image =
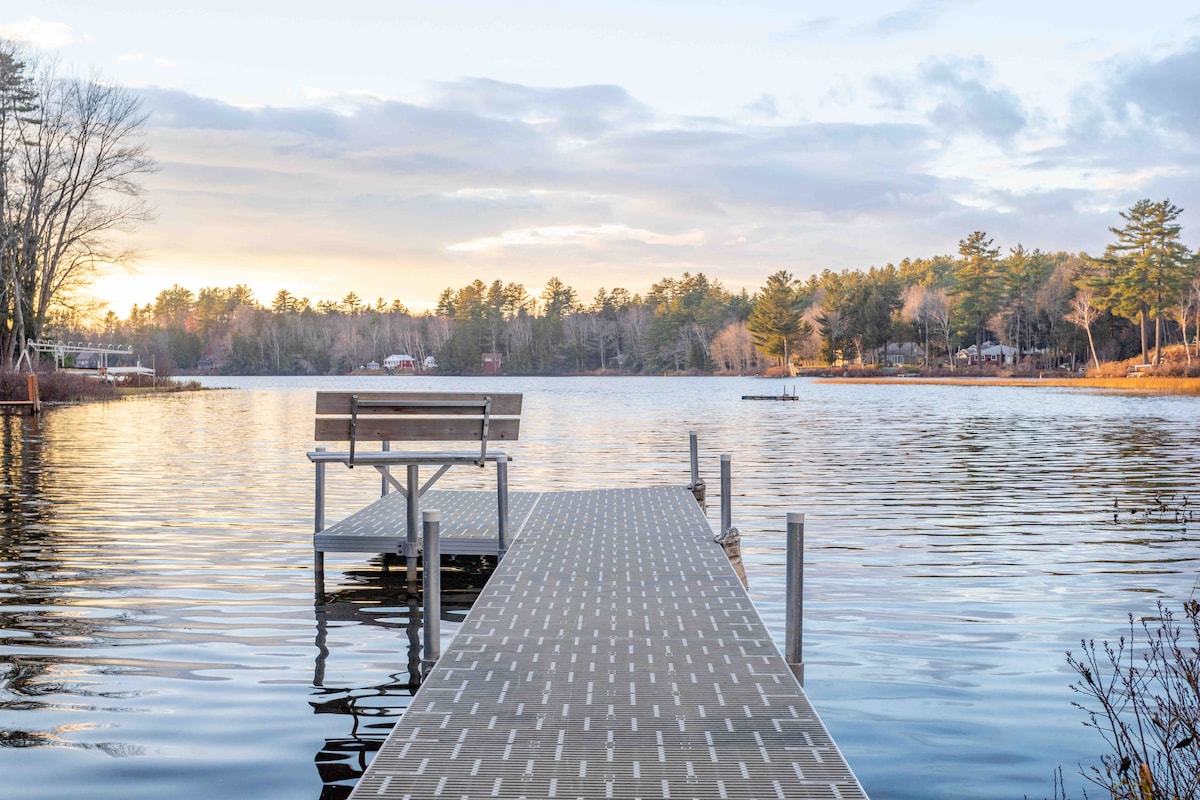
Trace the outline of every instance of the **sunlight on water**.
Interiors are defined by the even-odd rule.
[[[687,431],[697,429],[714,525],[720,452],[732,454],[734,522],[743,535],[751,595],[778,641],[783,638],[783,524],[788,511],[806,512],[805,687],[871,797],[880,798],[1047,797],[1054,768],[1063,764],[1071,788],[1076,764],[1094,762],[1100,748],[1073,708],[1064,653],[1083,638],[1119,636],[1127,613],[1149,614],[1158,598],[1177,603],[1194,591],[1200,524],[1152,520],[1111,509],[1198,489],[1196,399],[1111,396],[1058,389],[995,387],[834,385],[795,381],[800,402],[742,402],[741,394],[778,394],[781,384],[747,379],[496,379],[486,387],[526,393],[521,439],[509,446],[513,489],[543,490],[687,483]],[[56,409],[39,420],[0,417],[0,773],[12,797],[342,798],[411,696],[417,667],[408,645],[419,638],[401,572],[380,572],[378,559],[330,555],[329,605],[314,613],[310,547],[313,470],[303,453],[311,447],[313,388],[361,387],[365,380],[333,379],[211,379],[243,388]],[[329,520],[360,508],[380,490],[373,472],[330,472]],[[464,560],[446,578],[448,640],[482,580],[478,563]],[[464,379],[379,378],[370,388],[477,390],[483,382]],[[487,488],[491,474],[462,468],[442,479],[447,488]]]

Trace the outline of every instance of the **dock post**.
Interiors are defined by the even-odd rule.
[[[381,473],[381,496],[389,494],[390,489],[390,484],[388,478],[390,471],[390,467],[386,465],[381,465],[380,469]],[[386,452],[390,451],[390,441],[386,440],[382,442],[382,451]]]
[[[434,665],[440,656],[440,510],[428,510],[423,512],[423,618],[424,638],[423,659],[426,672]]]
[[[407,591],[412,594],[416,593],[417,556],[419,543],[418,534],[421,523],[419,512],[419,466],[411,463],[407,468],[407,506],[406,555]]]
[[[27,376],[27,381],[28,399],[31,405],[31,413],[35,415],[41,412],[40,392],[39,389],[38,377],[36,373],[32,373]]]
[[[325,527],[324,523],[326,487],[326,466],[325,462],[317,461],[315,465],[314,510],[314,533],[320,533]],[[324,553],[314,547],[314,589],[319,601],[324,592]],[[316,446],[316,452],[324,452],[326,448],[322,446]]]
[[[721,526],[719,535],[723,537],[732,528],[731,505],[731,454],[720,454]]]
[[[501,560],[505,556],[508,546],[508,528],[509,518],[507,460],[507,456],[502,456],[496,460],[497,474],[497,499],[498,521],[498,556]]]
[[[691,471],[691,484],[694,485],[698,483],[699,479],[698,448],[698,443],[697,432],[692,429],[689,433],[690,467]]]
[[[790,511],[787,515],[787,555],[785,645],[785,659],[801,686],[804,684],[804,667],[802,655],[803,601],[803,567],[805,514]]]
[[[699,475],[698,444],[697,433],[694,429],[689,434],[691,481],[688,487],[702,508],[706,508],[706,487]]]

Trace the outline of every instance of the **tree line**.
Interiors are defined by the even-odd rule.
[[[913,343],[926,366],[956,367],[963,349],[991,342],[1009,347],[1013,361],[1039,371],[1136,357],[1156,362],[1164,345],[1195,341],[1200,322],[1200,260],[1180,242],[1179,208],[1169,201],[1142,200],[1120,215],[1124,224],[1110,229],[1114,240],[1100,257],[1011,246],[1006,254],[982,231],[960,240],[957,255],[912,259],[864,270],[824,271],[803,281],[780,269],[755,292],[733,292],[703,273],[661,278],[642,295],[623,288],[601,289],[588,301],[557,277],[535,294],[520,283],[480,280],[443,290],[433,311],[414,315],[400,300],[367,302],[351,291],[339,301],[311,301],[281,289],[268,305],[258,302],[247,287],[189,289],[175,285],[121,319],[111,310],[94,330],[65,327],[64,337],[94,336],[131,345],[168,369],[189,370],[201,363],[238,374],[344,374],[397,353],[412,355],[419,364],[432,355],[444,373],[477,374],[485,371],[484,354],[496,354],[508,374],[565,374],[598,372],[759,374],[774,368],[883,363],[889,344]]]

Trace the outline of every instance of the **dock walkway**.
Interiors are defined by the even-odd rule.
[[[518,535],[463,624],[356,787],[351,798],[735,798],[745,800],[796,798],[867,798],[785,662],[720,547],[691,492],[681,487],[539,493],[526,514],[512,517]],[[425,508],[437,508],[432,494]]]

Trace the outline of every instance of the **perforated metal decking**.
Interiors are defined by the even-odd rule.
[[[476,602],[465,623],[358,784],[351,798],[735,798],[742,800],[797,798],[865,798],[864,792],[790,672],[689,491],[683,487],[543,493],[519,537]]]

